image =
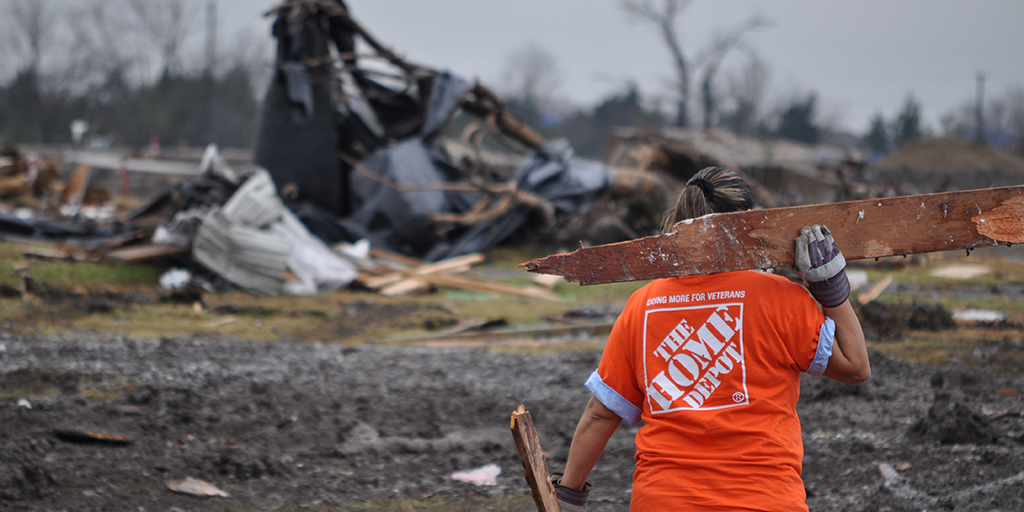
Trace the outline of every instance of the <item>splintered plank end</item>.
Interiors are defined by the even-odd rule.
[[[531,494],[539,512],[561,512],[551,483],[544,457],[531,415],[522,404],[511,414],[510,427],[523,465],[525,477],[530,488]]]

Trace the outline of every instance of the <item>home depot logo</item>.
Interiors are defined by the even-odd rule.
[[[734,304],[651,310],[647,311],[644,345],[647,395],[652,415],[682,410],[706,410],[740,406],[749,404],[746,386],[743,353],[742,318],[743,304]]]

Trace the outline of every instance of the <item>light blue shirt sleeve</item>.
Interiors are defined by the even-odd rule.
[[[835,338],[835,322],[830,318],[826,317],[820,331],[816,353],[814,358],[806,371],[809,375],[821,376],[827,368],[828,361],[831,356]]]
[[[605,383],[597,371],[595,370],[584,384],[602,404],[632,425],[639,423],[642,411],[641,409],[623,397],[616,391]]]

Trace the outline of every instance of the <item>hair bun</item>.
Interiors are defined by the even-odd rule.
[[[713,183],[703,178],[699,177],[693,177],[687,182],[687,186],[693,185],[699,187],[702,191],[706,199],[710,201],[714,196],[715,188]]]

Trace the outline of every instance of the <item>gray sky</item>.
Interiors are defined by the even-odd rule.
[[[748,35],[745,41],[765,59],[771,70],[768,100],[813,90],[819,94],[819,114],[838,120],[848,129],[861,134],[876,111],[891,119],[911,92],[921,104],[926,122],[935,128],[939,117],[975,97],[977,72],[985,73],[987,94],[1001,94],[1011,87],[1024,87],[1024,2],[1017,0],[862,0],[839,2],[824,0],[695,0],[682,15],[677,26],[687,55],[692,58],[706,46],[716,32],[725,32],[758,12],[776,22],[773,28]],[[346,0],[354,17],[379,39],[415,62],[477,78],[501,90],[502,68],[511,53],[532,43],[552,54],[561,70],[560,95],[575,104],[589,104],[618,90],[626,80],[636,80],[644,94],[668,94],[667,81],[672,75],[668,54],[651,26],[630,22],[614,0]],[[266,35],[270,22],[259,15],[278,2],[271,0],[217,0],[226,37],[246,26]],[[735,66],[743,62],[742,54],[734,53],[729,59]]]

